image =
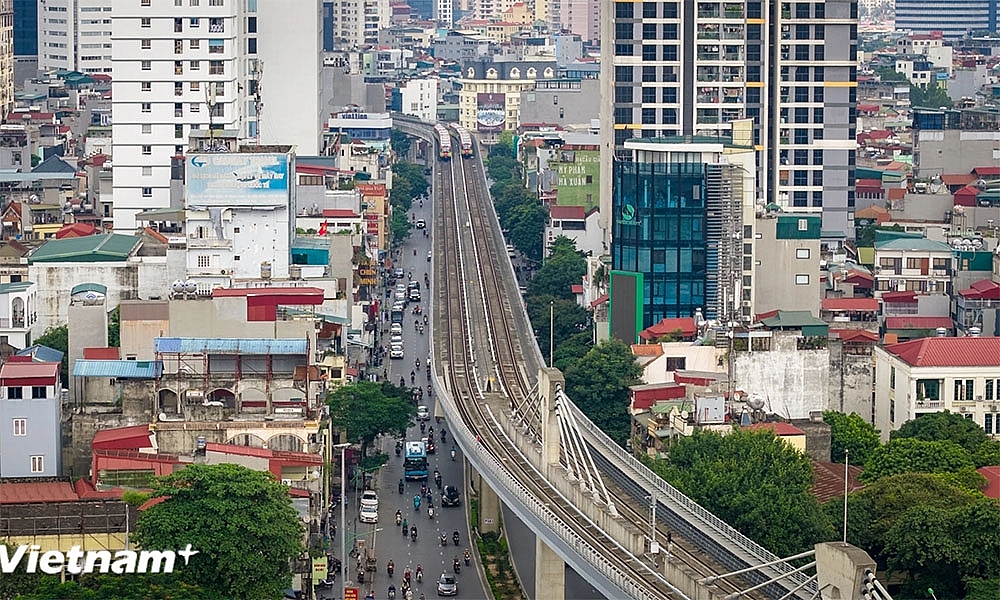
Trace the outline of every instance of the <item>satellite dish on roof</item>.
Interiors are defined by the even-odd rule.
[[[88,291],[83,298],[83,303],[86,305],[91,305],[91,306],[100,304],[103,299],[103,296],[92,291]]]
[[[189,293],[195,293],[198,287],[196,282],[190,280],[185,282],[184,283],[184,292]]]
[[[748,405],[754,410],[761,410],[764,405],[764,401],[758,394],[753,394],[747,402]]]
[[[175,293],[182,293],[184,290],[184,282],[178,279],[173,281],[171,285],[171,290]]]

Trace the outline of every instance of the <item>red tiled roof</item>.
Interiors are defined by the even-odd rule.
[[[805,432],[792,424],[784,422],[772,422],[768,423],[757,423],[745,428],[752,431],[769,430],[774,432],[778,436],[788,436],[805,435]]]
[[[845,469],[843,464],[828,462],[813,461],[814,481],[811,491],[812,495],[822,504],[834,498],[842,497],[844,492],[844,473]],[[864,487],[857,479],[862,471],[861,467],[854,465],[848,465],[847,470],[848,494]]]
[[[916,292],[912,291],[898,291],[896,292],[887,292],[882,294],[882,298],[883,302],[894,303],[905,303],[910,304],[917,303]]]
[[[994,166],[983,166],[979,167],[976,167],[971,171],[975,174],[979,176],[1000,176],[1000,167]]]
[[[969,289],[958,291],[961,296],[969,298],[981,299],[1000,300],[1000,285],[990,279],[985,279],[973,283]]]
[[[83,353],[83,359],[108,360],[120,360],[120,348],[116,347],[94,347],[92,348],[84,348]]]
[[[55,481],[53,482],[40,482],[6,483],[0,486],[0,504],[21,504],[77,501],[79,498],[68,481]]]
[[[664,354],[661,344],[631,344],[631,351],[634,356],[645,356],[658,357]]]
[[[168,238],[159,232],[154,229],[150,227],[145,227],[144,232],[151,237],[161,243],[167,243],[169,242]]]
[[[682,318],[664,318],[660,322],[645,329],[638,334],[640,338],[650,341],[663,336],[675,333],[679,330],[683,337],[692,337],[697,331],[697,327],[693,318],[688,317]]]
[[[865,103],[861,104],[858,104],[856,108],[858,112],[877,112],[880,107],[876,104],[872,104]]]
[[[144,511],[165,501],[170,497],[167,496],[158,496],[160,497],[155,497],[148,500],[144,503],[138,508],[139,512]]]
[[[105,429],[96,432],[91,445],[92,449],[114,449],[112,450],[150,448],[153,444],[149,441],[150,433],[149,424]]]
[[[557,206],[550,206],[550,218],[555,219],[584,220],[586,217],[585,207],[581,206]]]
[[[892,132],[888,130],[874,130],[869,133],[871,138],[876,140],[883,139],[887,139],[893,136]]]
[[[323,209],[322,214],[323,218],[357,218],[361,216],[350,209]]]
[[[983,492],[987,497],[995,499],[1000,499],[1000,466],[985,466],[976,470],[987,479],[987,485]]]
[[[584,289],[582,284],[575,284],[571,286],[571,293],[575,295],[583,294],[584,290]]]
[[[951,317],[943,316],[929,316],[925,317],[917,316],[898,316],[894,317],[886,317],[885,324],[886,329],[935,329],[942,327],[948,329],[952,329],[954,325]]]
[[[822,310],[827,311],[868,311],[877,312],[879,307],[877,298],[824,298],[822,301]]]
[[[844,278],[844,282],[851,283],[865,282],[871,284],[874,280],[872,275],[866,272],[858,270],[853,270],[848,272],[848,275]]]
[[[948,186],[967,185],[977,180],[976,176],[972,174],[945,174],[941,176],[942,182],[943,183]]]
[[[886,198],[889,200],[900,200],[905,197],[906,191],[904,188],[890,188],[886,190]]]
[[[0,369],[0,386],[4,386],[9,385],[6,380],[38,380],[45,379],[58,380],[61,364],[57,362],[19,362],[7,361]]]
[[[887,346],[886,350],[912,366],[923,367],[995,367],[1000,364],[1000,338],[994,337],[927,337]]]
[[[90,500],[93,499],[114,499],[123,497],[123,488],[113,488],[109,490],[97,490],[89,480],[80,477],[73,484],[74,492],[82,499]]]
[[[609,301],[609,294],[603,294],[595,300],[590,303],[590,308],[594,308]]]
[[[92,235],[98,233],[98,229],[91,225],[83,223],[74,223],[65,225],[57,231],[55,235],[56,239],[60,239],[76,237],[83,237]]]
[[[881,179],[856,179],[855,186],[868,186],[881,187],[883,183]]]
[[[860,343],[869,342],[876,343],[880,340],[878,334],[869,331],[857,329],[830,329],[828,333],[832,336],[836,335],[840,339],[845,342]]]

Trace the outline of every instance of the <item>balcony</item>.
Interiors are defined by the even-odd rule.
[[[26,327],[25,320],[23,316],[19,316],[12,319],[8,318],[0,318],[0,329],[22,329]]]
[[[211,248],[226,249],[231,249],[232,245],[232,240],[212,238],[200,238],[192,236],[188,238],[187,246],[191,249]]]

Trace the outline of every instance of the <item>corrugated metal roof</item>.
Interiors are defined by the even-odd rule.
[[[992,337],[929,337],[886,346],[885,350],[911,365],[918,367],[995,367],[1000,364],[1000,338]]]
[[[38,482],[6,483],[0,487],[0,504],[20,504],[76,501],[80,499],[68,481],[51,481],[49,482]]]
[[[42,345],[36,344],[24,349],[16,352],[15,355],[20,356],[31,356],[34,361],[41,362],[61,362],[64,355],[61,351]]]
[[[121,261],[126,260],[133,250],[142,240],[138,237],[129,235],[113,234],[108,234],[71,238],[67,238],[56,240],[51,240],[42,245],[29,256],[29,264],[40,262],[98,262]]]
[[[7,361],[0,369],[0,385],[8,379],[58,378],[61,363],[55,362],[15,362]]]
[[[110,360],[77,359],[74,364],[73,377],[99,377],[125,379],[153,379],[162,373],[162,363],[157,361]]]
[[[875,245],[876,251],[894,250],[933,251],[935,252],[950,253],[954,251],[948,244],[924,238],[897,238],[892,240],[880,241],[876,241]]]
[[[101,284],[95,283],[83,283],[75,286],[71,289],[71,295],[75,295],[82,292],[95,292],[101,294],[107,294],[107,287]]]
[[[168,353],[207,353],[234,354],[238,353],[257,354],[306,354],[309,340],[303,339],[241,338],[175,338],[159,337],[154,339],[154,351]]]

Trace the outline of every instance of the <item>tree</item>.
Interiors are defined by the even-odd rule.
[[[581,359],[593,346],[591,331],[580,331],[570,336],[555,346],[553,361],[553,366],[561,371],[565,371]],[[547,356],[547,349],[542,352]]]
[[[655,471],[699,504],[779,556],[786,556],[812,548],[816,542],[833,539],[835,534],[832,524],[810,492],[813,481],[812,463],[808,457],[778,438],[770,431],[737,430],[727,435],[700,430],[690,437],[682,437],[670,448],[669,461],[657,460],[652,462]]]
[[[117,307],[108,314],[108,347],[120,347],[120,308]]]
[[[408,427],[412,424],[416,413],[416,409],[407,390],[387,382],[378,383],[365,381],[361,381],[350,385],[340,387],[329,395],[328,400],[332,425],[347,432],[347,440],[353,443],[360,443],[362,456],[367,456],[367,450],[378,435],[389,434],[398,437],[404,436]]]
[[[526,301],[529,318],[534,328],[541,352],[547,361],[549,357],[550,331],[550,316],[553,327],[552,343],[558,351],[571,337],[585,332],[589,343],[590,334],[586,330],[590,317],[589,313],[574,301],[547,295],[533,296],[529,294]]]
[[[910,87],[910,105],[914,107],[920,107],[935,108],[944,107],[948,108],[952,107],[953,103],[946,90],[942,88],[937,84],[936,80],[932,80],[925,89],[911,84]]]
[[[125,577],[113,575],[90,575],[82,577],[79,582],[69,581],[62,583],[55,577],[46,577],[34,592],[19,596],[19,600],[224,600],[217,591],[183,582],[178,575],[162,574],[131,574]]]
[[[872,425],[854,412],[849,415],[833,411],[823,411],[823,419],[831,428],[831,461],[839,463],[844,463],[845,450],[850,450],[850,463],[855,464],[864,464],[880,444],[879,433]]]
[[[405,211],[398,209],[393,210],[390,219],[390,231],[392,238],[394,244],[401,244],[410,236],[412,227]]]
[[[973,459],[977,467],[987,466],[1000,465],[1000,440],[987,440],[978,446],[973,455]]]
[[[288,488],[277,481],[271,473],[256,471],[234,464],[204,465],[193,464],[168,476],[154,478],[153,495],[167,499],[140,513],[134,539],[144,549],[178,549],[190,544],[199,551],[181,571],[184,581],[213,591],[226,598],[279,598],[291,582],[291,560],[304,553],[302,524],[288,494]]]
[[[576,252],[568,253],[562,253],[549,255],[535,274],[528,286],[528,296],[541,296],[545,295],[570,300],[574,299],[572,286],[581,284],[587,268],[585,259]]]
[[[50,326],[43,335],[35,339],[35,343],[41,345],[57,350],[63,353],[61,371],[62,387],[68,387],[69,374],[68,369],[68,325]]]
[[[976,452],[980,445],[989,439],[984,430],[970,419],[966,419],[963,415],[944,410],[943,412],[926,413],[906,422],[897,430],[890,433],[890,440],[910,438],[927,441],[950,441],[962,447],[970,453]]]
[[[12,573],[4,573],[0,579],[0,600],[11,600],[39,585],[41,578],[36,574],[29,574],[26,570],[26,566],[27,560],[22,560],[17,567]],[[16,551],[16,545],[5,541],[0,541],[0,545],[6,546],[9,557]]]
[[[566,389],[569,396],[586,415],[607,435],[623,446],[629,437],[631,430],[628,387],[637,383],[642,372],[628,346],[617,340],[607,340],[593,347],[578,361],[565,371]]]
[[[872,482],[889,475],[913,472],[942,473],[957,472],[964,468],[973,468],[974,464],[970,454],[962,447],[950,441],[928,441],[910,438],[890,440],[891,441],[876,450],[865,464],[864,469],[859,478],[863,482]]]
[[[489,160],[487,166],[487,172],[488,176],[491,180],[496,182],[507,181],[515,181],[519,183],[521,165],[516,159],[509,155],[494,155]]]
[[[398,157],[406,157],[409,153],[411,145],[411,141],[410,137],[397,128],[392,128],[390,136],[390,144]]]
[[[537,200],[519,205],[512,212],[508,238],[511,244],[526,256],[535,261],[540,261],[542,257],[543,240],[545,227],[548,216],[548,209]]]

